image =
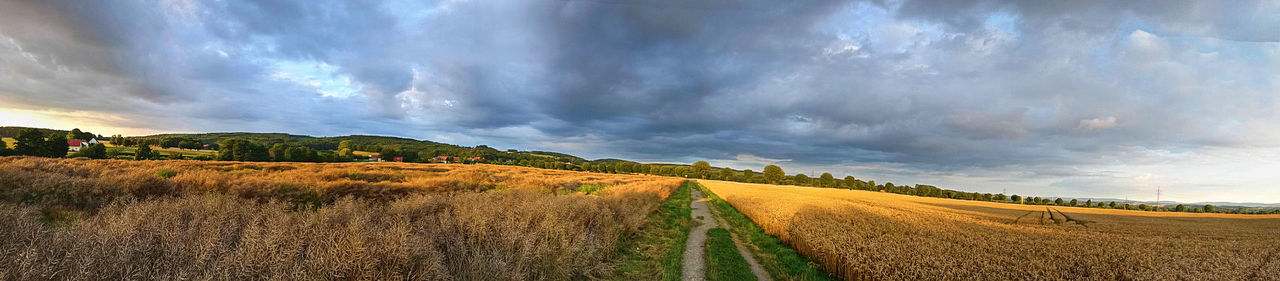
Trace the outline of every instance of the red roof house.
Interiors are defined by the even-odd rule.
[[[90,145],[88,143],[83,140],[75,139],[68,139],[67,141],[68,149],[71,151],[76,151],[78,152],[82,147]]]

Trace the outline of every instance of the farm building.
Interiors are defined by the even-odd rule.
[[[70,151],[79,152],[82,147],[86,147],[90,145],[89,143],[83,140],[75,139],[68,139],[67,142],[68,146],[68,150]]]

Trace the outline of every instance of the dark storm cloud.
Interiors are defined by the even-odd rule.
[[[789,165],[826,167],[878,165],[902,177],[987,174],[1002,183],[1010,177],[1059,177],[1054,186],[1112,181],[1122,177],[1078,166],[1162,163],[1207,149],[1275,147],[1280,141],[1274,130],[1280,33],[1277,2],[1222,3],[1198,1],[675,1],[552,0],[548,1],[178,1],[60,2],[0,0],[0,101],[16,108],[99,112],[155,122],[153,129],[211,131],[244,130],[320,134],[376,133],[477,144],[501,144],[527,149],[556,149],[593,156],[669,161],[722,158],[725,163],[760,163],[736,159],[790,159]],[[1001,169],[1027,172],[1010,174],[994,172]]]

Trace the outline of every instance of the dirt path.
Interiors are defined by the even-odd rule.
[[[706,279],[706,263],[704,250],[708,230],[718,227],[727,227],[728,223],[720,223],[720,219],[713,215],[702,192],[694,188],[691,192],[691,215],[693,223],[687,242],[683,260],[682,280],[689,281],[701,281]],[[753,273],[759,281],[768,281],[772,280],[740,240],[734,234],[733,239],[739,253],[749,264]]]
[[[772,279],[755,258],[753,254],[748,249],[745,242],[742,241],[733,230],[731,225],[724,220],[721,213],[713,211],[712,213],[720,227],[730,230],[731,236],[740,255],[744,257],[751,269],[753,274],[758,281],[772,281]]]
[[[712,218],[706,200],[700,190],[694,188],[690,193],[691,199],[691,209],[692,224],[690,233],[686,243],[686,249],[684,253],[683,260],[682,280],[687,281],[705,281],[706,265],[704,251],[703,249],[706,243],[707,231],[716,226],[716,222]]]

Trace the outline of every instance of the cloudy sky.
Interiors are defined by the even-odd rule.
[[[589,157],[684,163],[706,159],[715,165],[759,170],[765,164],[779,164],[792,173],[831,172],[898,184],[923,183],[964,190],[1041,195],[1153,199],[1159,186],[1168,200],[1280,202],[1280,13],[1280,1],[1150,1],[826,1],[721,0],[709,1],[560,0],[326,1],[40,1],[0,0],[0,125],[82,128],[101,134],[126,133],[242,131],[319,135],[382,134],[468,145],[559,151]]]

